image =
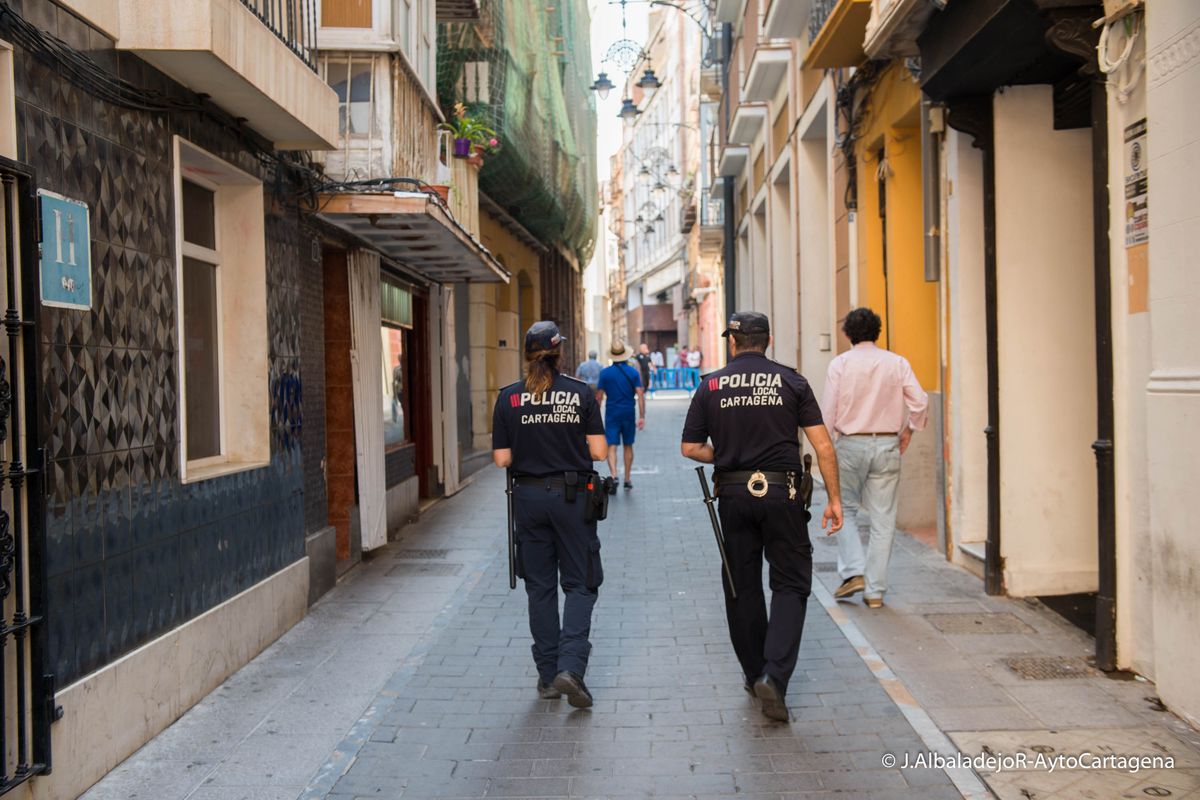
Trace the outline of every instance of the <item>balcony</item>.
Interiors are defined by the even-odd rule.
[[[718,166],[718,174],[723,177],[736,177],[744,170],[749,157],[749,147],[744,145],[728,145],[722,150]]]
[[[455,22],[479,20],[480,15],[479,0],[436,0],[436,16],[437,22]]]
[[[872,0],[870,17],[866,25],[864,47],[866,54],[873,59],[917,57],[919,53],[916,40],[935,10],[935,6],[927,0]]]
[[[743,103],[735,110],[729,127],[728,138],[729,143],[739,145],[752,145],[768,120],[768,105],[764,103]]]
[[[741,94],[742,100],[746,102],[768,102],[774,98],[782,82],[786,79],[791,59],[791,45],[785,42],[762,42],[754,49],[750,64],[747,70]]]
[[[810,16],[810,28],[811,44],[804,62],[806,68],[838,68],[858,66],[867,58],[863,47],[866,28],[871,12],[871,0],[813,0]]]
[[[742,17],[747,0],[716,0],[715,11],[715,19],[717,23],[735,23]]]
[[[334,148],[338,138],[338,104],[336,94],[315,71],[315,0],[120,0],[121,33],[116,48],[134,53],[188,88],[210,97],[212,102],[246,123],[280,150],[326,150]]]
[[[766,37],[774,39],[807,39],[807,34],[812,0],[773,0],[765,16],[763,33]]]

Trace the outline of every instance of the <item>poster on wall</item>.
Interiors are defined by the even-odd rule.
[[[91,266],[89,210],[87,204],[44,190],[38,190],[42,235],[40,269],[41,299],[43,305],[88,311],[91,307]]]
[[[1131,247],[1148,241],[1148,188],[1146,138],[1146,118],[1125,127],[1124,137],[1125,145],[1125,239],[1126,247]]]

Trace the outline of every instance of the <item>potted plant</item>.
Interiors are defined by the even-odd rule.
[[[484,156],[494,153],[499,149],[499,142],[497,138],[491,137],[484,143],[477,143],[472,145],[468,163],[478,167],[482,166]]]
[[[466,159],[472,157],[472,147],[487,145],[494,148],[497,142],[495,131],[484,124],[480,118],[469,115],[464,105],[460,102],[454,105],[454,114],[450,121],[443,123],[438,126],[440,130],[448,131],[453,136],[452,155],[456,158]]]

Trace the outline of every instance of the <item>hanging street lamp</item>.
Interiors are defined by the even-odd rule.
[[[650,178],[652,174],[648,166],[644,163],[643,163],[637,173],[638,181],[645,184]]]
[[[648,102],[652,98],[657,89],[661,86],[661,82],[654,72],[653,68],[648,66],[640,80],[635,85],[643,91]]]
[[[652,190],[655,196],[661,198],[666,192],[668,187],[660,180],[655,183]]]
[[[627,127],[632,127],[636,121],[641,112],[634,103],[631,98],[625,98],[622,103],[622,106],[617,116],[623,120]]]
[[[597,93],[598,97],[602,101],[606,100],[611,90],[615,88],[615,84],[611,81],[606,72],[600,72],[596,80],[590,88]]]

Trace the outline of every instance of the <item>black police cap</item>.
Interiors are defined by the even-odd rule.
[[[754,334],[770,334],[770,329],[768,317],[761,313],[752,311],[734,312],[730,318],[727,329],[721,335],[727,338],[731,333]]]
[[[524,348],[526,352],[556,349],[561,343],[563,339],[558,327],[553,321],[537,321],[531,326],[525,335]]]

